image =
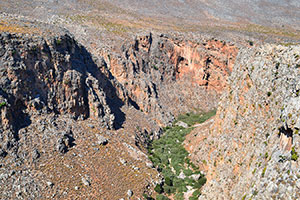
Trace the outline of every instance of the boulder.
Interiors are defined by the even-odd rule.
[[[100,145],[106,145],[108,143],[108,139],[101,135],[97,134],[96,133],[96,137],[98,141],[96,142]]]
[[[188,128],[188,124],[184,123],[186,122],[179,121],[174,125],[179,126],[180,126],[184,128]]]

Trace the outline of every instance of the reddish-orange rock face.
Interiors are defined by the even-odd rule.
[[[205,43],[200,44],[196,44],[191,42],[186,42],[180,45],[176,45],[174,49],[175,51],[172,55],[172,60],[177,67],[178,65],[178,73],[177,77],[180,81],[180,79],[188,78],[192,84],[196,84],[202,86],[207,86],[207,89],[211,89],[216,91],[221,92],[226,85],[226,80],[232,69],[238,50],[235,46],[220,41],[214,40],[210,40]]]
[[[128,92],[129,97],[137,104],[140,109],[149,114],[156,113],[154,119],[159,122],[164,121],[160,124],[165,124],[167,120],[165,116],[157,117],[158,113],[171,113],[175,115],[192,110],[206,110],[214,108],[217,104],[220,95],[227,83],[227,78],[231,72],[239,49],[232,44],[213,39],[204,41],[200,43],[196,42],[176,39],[162,35],[157,37],[150,35],[136,38],[135,41],[122,45],[122,56],[111,56],[105,53],[104,56],[108,61],[108,67],[113,76],[125,87]]]

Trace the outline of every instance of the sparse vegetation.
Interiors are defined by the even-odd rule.
[[[76,23],[81,23],[83,24],[87,22],[92,23],[94,26],[103,28],[107,31],[116,34],[121,35],[129,31],[133,25],[121,23],[109,19],[104,17],[87,15],[74,15],[72,16],[68,16],[68,19]]]
[[[209,112],[202,114],[204,113],[189,113],[182,115],[181,114],[178,118],[178,121],[182,121],[186,123],[190,126],[191,126],[197,123],[202,123],[204,122],[216,114],[216,110],[213,110]]]
[[[266,171],[266,167],[265,166],[261,175],[263,178],[264,176]]]
[[[17,33],[28,33],[32,34],[35,33],[39,33],[38,29],[31,27],[29,27],[18,25],[14,23],[12,23],[8,21],[0,21],[0,32],[4,32]]]

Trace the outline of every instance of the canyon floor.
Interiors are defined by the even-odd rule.
[[[130,0],[94,0],[49,0],[19,1],[1,0],[0,6],[0,199],[99,199],[104,200],[139,199],[175,200],[218,199],[300,199],[300,176],[298,155],[300,151],[299,75],[300,61],[300,5],[297,0],[283,1],[222,1],[170,0],[164,1]]]

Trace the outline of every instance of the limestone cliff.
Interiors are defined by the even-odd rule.
[[[300,186],[299,175],[299,159],[298,159],[300,140],[298,132],[299,128],[299,79],[300,49],[297,45],[288,47],[272,45],[266,45],[258,47],[242,49],[239,53],[232,73],[229,79],[229,86],[222,96],[214,122],[207,131],[195,130],[194,134],[198,140],[198,144],[190,148],[194,160],[201,164],[203,170],[207,171],[208,182],[202,192],[201,199],[299,199],[300,195],[299,190]]]

